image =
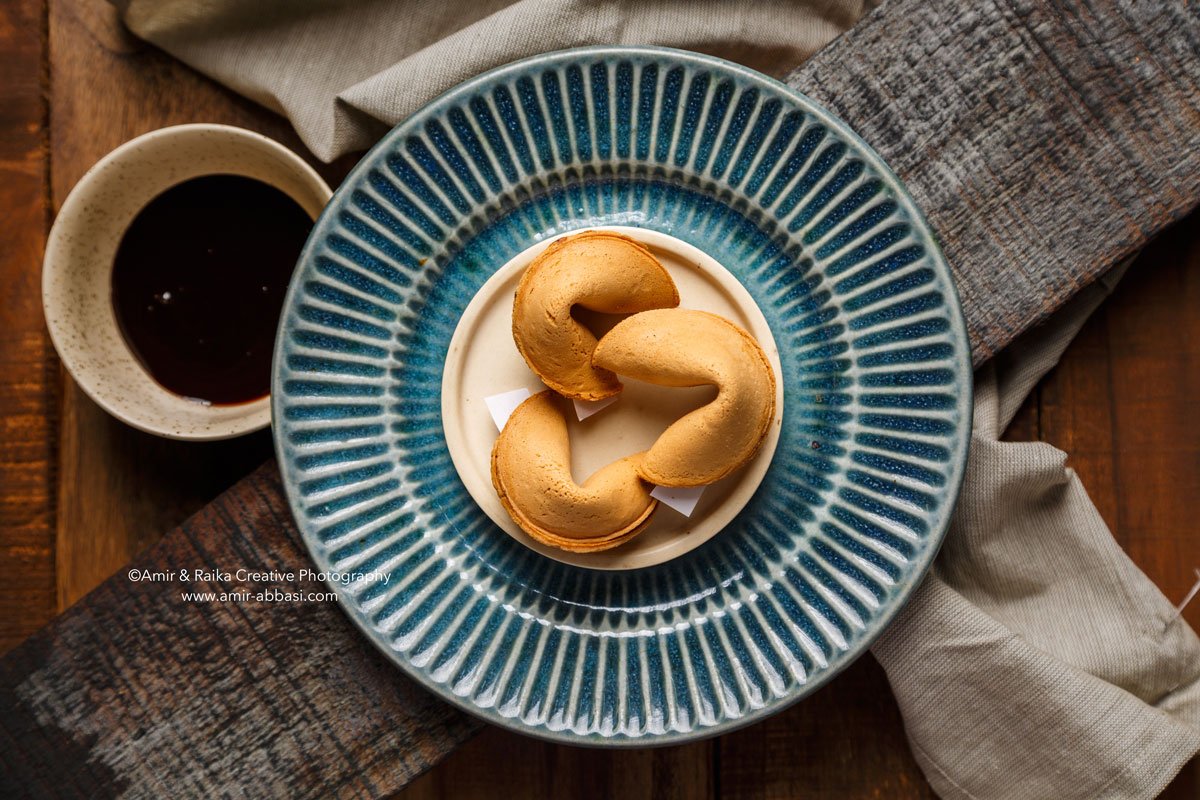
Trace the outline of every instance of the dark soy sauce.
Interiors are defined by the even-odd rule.
[[[282,191],[260,181],[237,175],[213,175],[190,179],[163,192],[142,209],[127,230],[116,253],[112,277],[113,305],[122,334],[143,366],[158,383],[176,394],[215,404],[239,404],[268,395],[274,338],[286,288],[313,221],[298,203]]]

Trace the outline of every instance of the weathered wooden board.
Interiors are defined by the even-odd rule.
[[[1183,0],[1048,2],[1041,0],[892,0],[788,77],[787,82],[834,111],[879,152],[905,182],[941,239],[966,309],[976,362],[985,359],[1022,331],[1040,321],[1078,290],[1170,223],[1183,217],[1200,200],[1200,4]]]
[[[1138,126],[1093,121],[1103,138],[1062,109],[1095,108],[1128,123],[1141,95],[1130,80],[1158,93],[1154,108],[1195,120],[1197,19],[1174,6],[1176,20],[1163,31],[1157,7],[1135,20],[1102,3],[1085,20],[985,2],[959,10],[949,1],[892,0],[847,37],[823,53],[793,79],[851,122],[891,161],[924,204],[962,281],[965,306],[980,360],[1055,307],[1097,270],[1137,246],[1197,200],[1194,128],[1179,128],[1166,156],[1155,158],[1140,152],[1156,140]],[[475,723],[419,692],[374,655],[330,605],[184,604],[170,583],[133,584],[119,574],[64,617],[0,662],[0,764],[13,790],[109,794],[123,787],[182,796],[216,794],[229,777],[305,796],[391,792],[469,733]],[[261,562],[272,569],[298,569],[308,562],[295,541],[270,466],[244,481],[142,559],[152,566]],[[1153,68],[1127,64],[1114,74],[1110,66],[1152,51],[1138,42],[1163,35],[1169,59],[1155,49]],[[1139,183],[1127,204],[1125,183],[1108,185],[1113,174]],[[713,781],[702,777],[693,789],[716,794]],[[1100,147],[1088,153],[1065,146],[1077,140]],[[888,102],[866,104],[872,90]],[[886,141],[882,131],[903,132],[896,141]]]
[[[320,593],[328,590],[320,581],[237,579],[238,567],[283,570],[308,563],[291,523],[273,462],[257,471],[139,558],[138,567],[156,573],[176,573],[173,579],[133,581],[121,573],[0,661],[0,797],[114,794],[129,788],[144,796],[209,797],[236,794],[237,786],[259,797],[377,797],[401,786],[475,731],[480,723],[440,702],[404,678],[349,625],[335,601],[303,602],[264,599],[185,601],[181,592]],[[230,576],[183,580],[178,570],[230,571]]]

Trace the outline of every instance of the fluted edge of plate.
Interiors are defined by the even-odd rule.
[[[528,734],[571,743],[641,746],[721,733],[775,711],[810,692],[863,652],[919,581],[941,542],[963,472],[970,424],[970,365],[966,334],[949,270],[915,204],[877,155],[827,112],[778,82],[718,59],[664,48],[599,48],[552,53],[495,70],[455,88],[400,125],[362,160],[316,225],[289,291],[276,349],[273,403],[277,449],[291,507],[313,558],[322,569],[386,571],[394,581],[339,586],[339,600],[370,640],[412,677],[465,710]],[[441,438],[439,347],[448,342],[461,309],[488,275],[524,247],[559,232],[602,224],[642,225],[675,235],[715,256],[739,277],[761,306],[781,348],[786,417],[778,453],[756,497],[727,530],[688,556],[650,570],[599,574],[544,560],[497,530],[460,487]]]

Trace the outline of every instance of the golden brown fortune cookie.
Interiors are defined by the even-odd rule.
[[[623,320],[605,335],[593,352],[593,364],[628,377],[660,385],[676,387],[715,385],[719,392],[714,400],[682,417],[667,428],[640,460],[638,471],[645,480],[658,485],[677,487],[705,485],[720,479],[747,463],[757,452],[774,418],[776,389],[774,372],[763,350],[747,331],[719,315],[688,309],[667,309],[642,312]]]
[[[563,400],[547,389],[527,399],[511,414],[493,448],[491,462],[492,482],[506,511],[524,531],[540,543],[575,552],[593,552],[618,546],[644,530],[657,506],[657,501],[649,496],[650,487],[638,477],[636,455],[608,464],[580,485],[575,483],[570,470],[570,448]]]
[[[575,305],[600,313],[627,314],[653,309],[674,307],[681,301],[671,276],[646,247],[628,237],[610,231],[589,231],[555,241],[528,266],[519,284],[514,301],[512,331],[518,349],[532,371],[549,387],[570,398],[593,401],[619,394],[623,386],[611,371],[593,365],[591,357],[597,341],[593,333],[571,315]]]

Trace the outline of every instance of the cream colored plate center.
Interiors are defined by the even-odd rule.
[[[483,285],[466,309],[451,340],[443,377],[442,415],[449,452],[462,481],[476,502],[503,530],[531,549],[560,562],[593,569],[630,569],[654,565],[682,555],[716,535],[745,506],[760,483],[777,446],[783,410],[783,389],[778,350],[764,317],[742,284],[713,258],[689,244],[665,234],[631,227],[608,227],[646,244],[668,271],[679,289],[682,307],[710,311],[730,319],[752,333],[766,353],[777,376],[776,416],[760,451],[751,462],[728,477],[707,487],[690,518],[660,503],[649,527],[628,543],[611,550],[587,554],[570,553],[535,542],[515,524],[501,506],[490,477],[490,453],[498,433],[483,398],[524,387],[535,393],[546,388],[524,363],[511,334],[512,307],[518,282],[527,265],[554,240],[545,240],[514,257]],[[622,377],[625,388],[617,402],[580,423],[572,414],[568,420],[574,477],[580,483],[605,464],[648,448],[668,425],[716,396],[713,387],[682,389],[656,386]]]

